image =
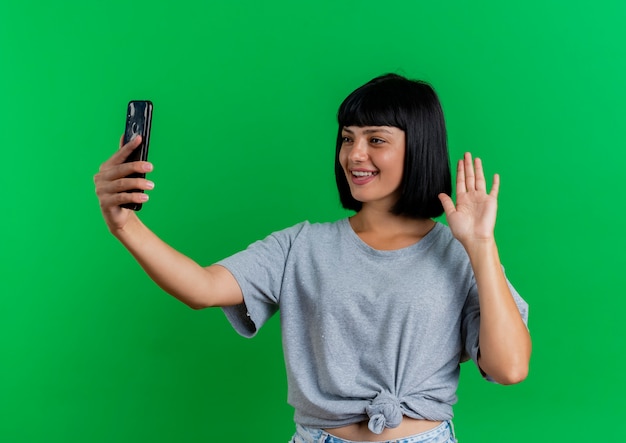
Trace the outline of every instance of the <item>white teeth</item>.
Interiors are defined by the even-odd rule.
[[[371,176],[375,175],[375,173],[370,171],[352,171],[352,174],[355,176],[360,177],[364,177]]]

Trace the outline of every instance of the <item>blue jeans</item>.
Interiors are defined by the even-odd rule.
[[[453,426],[451,421],[445,421],[431,430],[411,436],[384,442],[382,443],[456,443]],[[297,424],[296,429],[297,431],[289,443],[360,443],[342,439],[331,435],[321,429],[308,428]]]

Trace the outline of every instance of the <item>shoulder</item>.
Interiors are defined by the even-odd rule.
[[[439,221],[433,231],[434,237],[431,247],[432,247],[434,253],[454,262],[469,262],[469,258],[463,246],[453,235],[449,227]]]
[[[308,221],[303,221],[295,225],[274,232],[270,234],[270,237],[293,240],[298,239],[312,237],[326,237],[339,235],[342,229],[342,225],[345,224],[345,218],[334,222],[321,222],[312,223]]]
[[[427,235],[425,239],[431,240],[431,244],[437,247],[445,248],[446,249],[451,248],[455,249],[461,245],[454,237],[449,227],[441,222],[436,222],[434,227]]]
[[[337,238],[345,228],[341,229],[342,219],[336,222],[318,223],[312,223],[308,221],[303,221],[294,225],[274,231],[264,237],[257,240],[250,244],[245,250],[248,251],[254,251],[262,249],[271,249],[275,250],[278,248],[283,250],[283,252],[288,252],[295,244],[318,243],[330,238]]]

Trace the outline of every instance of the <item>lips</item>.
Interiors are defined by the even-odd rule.
[[[350,170],[351,178],[351,182],[357,185],[362,185],[366,184],[370,182],[378,175],[378,171],[358,170]]]

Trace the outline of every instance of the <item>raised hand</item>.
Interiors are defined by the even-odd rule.
[[[466,247],[474,241],[493,241],[497,210],[497,199],[499,187],[499,176],[495,173],[491,191],[487,193],[485,178],[481,160],[477,158],[473,161],[470,153],[466,153],[463,159],[458,161],[456,186],[457,200],[455,205],[450,197],[443,193],[438,196],[444,209],[449,226],[454,236]]]
[[[132,173],[146,173],[153,169],[152,164],[148,162],[134,162],[124,163],[129,154],[141,144],[141,136],[138,136],[122,147],[123,136],[120,142],[120,149],[100,166],[99,172],[94,177],[95,189],[103,216],[109,228],[113,232],[123,229],[129,219],[136,217],[134,211],[120,207],[119,204],[130,203],[142,203],[148,200],[147,194],[136,192],[124,192],[135,189],[150,190],[155,186],[151,181],[141,178],[125,178]]]

